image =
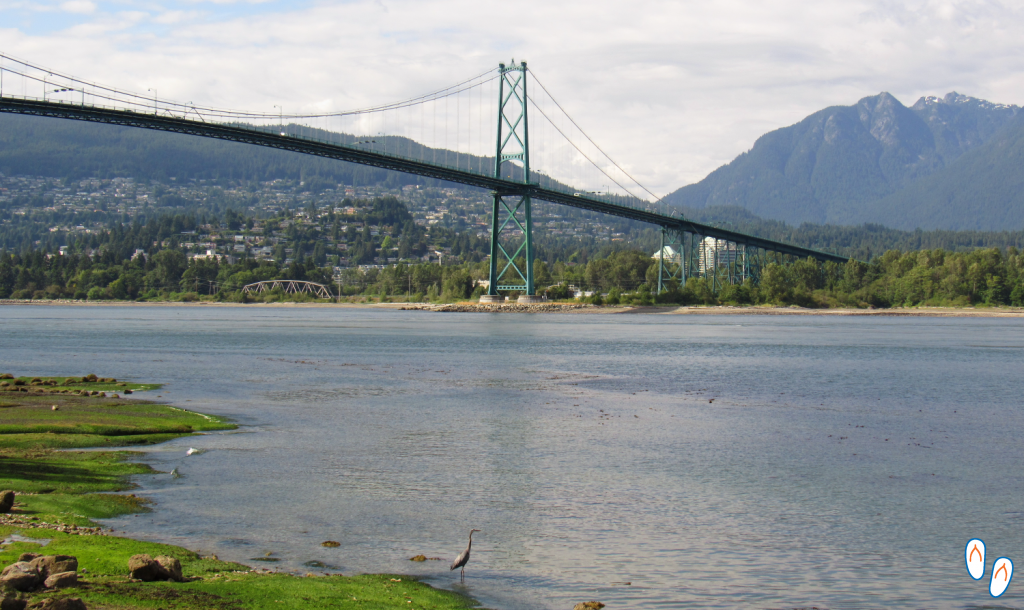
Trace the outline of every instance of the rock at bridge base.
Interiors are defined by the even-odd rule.
[[[574,606],[573,610],[599,610],[605,606],[603,603],[595,601],[585,602],[579,603]]]

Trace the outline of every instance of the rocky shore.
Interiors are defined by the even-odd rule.
[[[86,526],[80,527],[74,524],[51,523],[34,516],[21,518],[15,515],[0,514],[0,526],[14,526],[25,529],[36,529],[51,530],[70,535],[85,536],[107,535],[107,531],[114,531],[111,529],[105,530],[101,527],[88,527]]]
[[[502,304],[460,303],[441,305],[410,306],[401,308],[405,310],[421,309],[442,312],[476,312],[499,313],[542,313],[579,312],[583,310],[598,310],[594,305],[578,303],[551,303],[521,304],[514,301]]]
[[[693,305],[689,306],[667,305],[644,306],[632,305],[595,305],[571,302],[545,303],[527,305],[511,302],[500,304],[485,304],[469,302],[441,304],[400,302],[378,303],[292,303],[288,302],[239,304],[227,302],[120,301],[24,300],[0,299],[0,305],[67,306],[102,307],[106,306],[169,307],[232,307],[273,308],[284,307],[348,309],[381,309],[413,311],[515,313],[662,314],[667,315],[776,315],[927,317],[1024,317],[1024,307],[919,307],[869,308],[865,309],[841,308],[809,309],[797,306],[777,306],[765,305],[729,306]]]

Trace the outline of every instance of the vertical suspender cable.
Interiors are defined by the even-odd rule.
[[[455,167],[459,168],[459,157],[460,149],[459,142],[461,134],[462,118],[462,95],[456,90],[455,97]]]

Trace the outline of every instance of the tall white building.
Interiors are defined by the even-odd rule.
[[[737,244],[710,237],[705,237],[698,246],[698,267],[702,273],[714,272],[715,268],[728,267],[731,263],[743,264],[743,252]]]

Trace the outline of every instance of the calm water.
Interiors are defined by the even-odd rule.
[[[113,520],[115,528],[241,561],[274,552],[280,568],[305,571],[304,562],[321,561],[345,573],[388,571],[424,575],[432,584],[465,592],[498,609],[561,609],[594,598],[613,608],[931,608],[1020,607],[1022,586],[1016,581],[998,601],[988,597],[988,580],[972,581],[964,568],[963,545],[974,536],[988,543],[989,561],[1007,555],[1024,569],[1024,408],[1024,320],[629,315],[514,315],[249,307],[30,307],[0,306],[0,371],[55,375],[88,373],[167,383],[161,398],[177,406],[228,416],[242,425],[237,432],[182,439],[156,447],[143,460],[164,471],[177,466],[184,477],[140,476],[141,492],[157,501],[154,513]],[[464,587],[446,565],[465,545],[469,528],[479,528]],[[407,558],[420,553],[447,560],[412,563]],[[189,445],[209,451],[185,458]],[[342,543],[336,550],[319,546],[328,539]]]

